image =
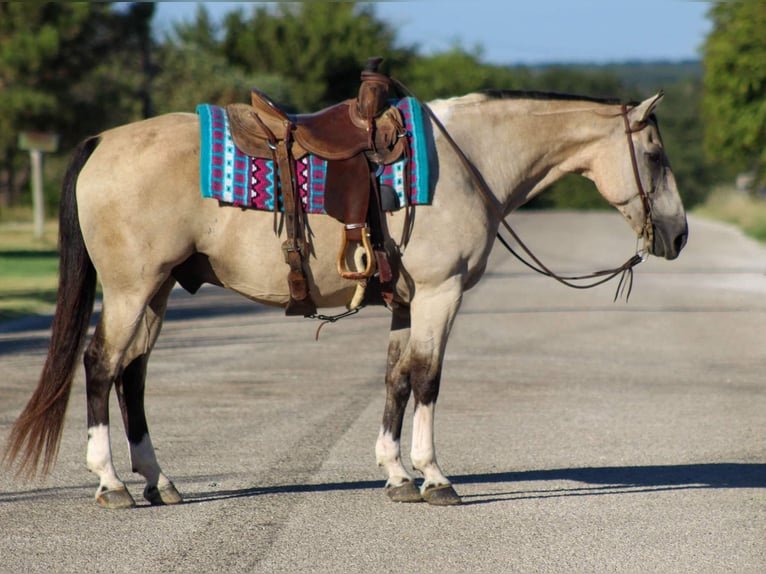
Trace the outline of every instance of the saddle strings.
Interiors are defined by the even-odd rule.
[[[315,341],[318,341],[320,332],[325,325],[336,322],[339,320],[358,313],[367,305],[364,301],[361,304],[344,312],[334,315],[313,314],[305,317],[311,319],[316,319],[321,321],[315,333]]]
[[[450,145],[469,174],[484,201],[495,213],[499,218],[500,222],[514,240],[534,263],[528,261],[511,246],[498,230],[497,237],[503,246],[517,259],[526,266],[538,273],[552,278],[569,287],[577,289],[589,289],[603,284],[620,275],[620,277],[613,301],[624,295],[627,302],[632,291],[633,281],[633,267],[644,261],[646,257],[644,253],[637,253],[620,266],[612,269],[602,270],[587,274],[575,276],[566,276],[555,273],[539,260],[508,223],[496,201],[494,195],[480,172],[463,151],[428,105],[417,97],[409,88],[396,78],[391,77],[391,81],[403,93],[417,100]],[[591,279],[596,279],[590,283],[580,284],[574,282],[578,281],[585,281]]]

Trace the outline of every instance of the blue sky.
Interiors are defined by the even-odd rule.
[[[675,61],[700,57],[700,49],[710,28],[706,15],[711,3],[685,0],[493,0],[471,0],[459,2],[445,1],[375,2],[376,15],[398,27],[400,43],[418,45],[423,54],[447,50],[456,43],[469,50],[481,45],[484,61],[497,64],[584,63],[605,63],[632,60],[668,60]],[[159,2],[155,20],[160,31],[174,21],[193,19],[197,4],[190,2]],[[249,13],[254,2],[205,2],[206,7],[216,20],[237,7],[242,7]]]

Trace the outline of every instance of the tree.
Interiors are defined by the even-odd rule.
[[[1,2],[0,7],[0,204],[7,204],[17,198],[24,183],[23,157],[16,148],[18,133],[25,130],[53,131],[61,135],[62,147],[69,148],[85,135],[103,129],[106,125],[118,123],[141,106],[143,91],[141,50],[147,40],[148,24],[153,12],[153,5],[143,6],[133,3],[126,10],[114,11],[110,3],[57,3]],[[113,66],[113,56],[120,53],[124,56],[118,68]]]
[[[708,13],[714,26],[704,45],[704,64],[705,70],[702,109],[705,128],[704,139],[705,151],[711,160],[723,163],[733,170],[756,170],[762,182],[766,181],[766,42],[763,35],[766,30],[766,2],[753,1],[717,2]]]
[[[664,146],[668,154],[680,193],[687,209],[704,202],[709,192],[711,185],[717,178],[717,172],[711,164],[705,161],[703,149],[703,128],[700,109],[702,79],[688,76],[669,85],[665,88],[665,97],[658,112],[659,120]]]
[[[425,57],[414,58],[402,71],[395,74],[419,97],[425,100],[457,96],[484,89],[521,89],[530,75],[524,70],[486,64],[481,62],[481,51],[468,52],[458,45],[448,51]]]
[[[376,18],[373,6],[344,2],[308,2],[304,3],[288,3],[256,8],[249,19],[241,10],[229,14],[225,20],[224,52],[229,62],[242,67],[249,73],[280,75],[288,80],[294,97],[295,111],[312,111],[353,96],[359,87],[359,73],[366,59],[371,56],[383,56],[392,70],[400,69],[412,55],[412,50],[395,46],[395,30],[387,23]]]
[[[277,75],[255,76],[246,72],[242,67],[231,64],[224,55],[222,43],[219,38],[220,31],[212,20],[204,6],[200,4],[193,22],[176,24],[170,35],[161,42],[157,56],[158,70],[153,85],[154,89],[153,96],[157,113],[184,111],[193,112],[198,104],[207,103],[223,106],[233,102],[248,102],[251,87],[257,86],[281,103],[289,105],[293,102],[287,80]]]

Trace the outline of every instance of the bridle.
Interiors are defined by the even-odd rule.
[[[646,192],[641,180],[632,135],[641,131],[647,127],[648,122],[642,122],[635,128],[631,128],[628,116],[628,107],[623,103],[621,109],[628,145],[634,177],[637,189],[637,194],[640,198],[642,202],[644,213],[644,223],[642,233],[646,245],[651,245],[654,239],[653,234],[654,232],[652,218],[652,206],[650,198]]]
[[[620,266],[583,275],[567,276],[555,273],[539,260],[507,222],[505,216],[494,195],[480,172],[467,156],[426,103],[419,100],[409,89],[393,77],[392,80],[402,92],[416,98],[458,157],[470,176],[475,186],[483,200],[499,219],[501,225],[531,261],[520,254],[498,231],[497,238],[506,249],[524,265],[541,274],[552,278],[569,287],[577,289],[589,289],[605,283],[618,276],[620,277],[614,299],[621,295],[628,299],[632,290],[633,278],[633,268],[647,259],[648,251],[646,247],[640,250]],[[632,134],[639,132],[647,126],[648,122],[643,122],[636,128],[631,128],[628,116],[628,105],[622,104],[621,109],[637,193],[625,202],[626,205],[638,195],[641,199],[644,212],[644,219],[642,233],[646,246],[651,246],[653,239],[653,229],[651,201],[641,181]],[[577,282],[592,280],[588,283]]]

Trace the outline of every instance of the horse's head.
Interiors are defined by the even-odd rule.
[[[669,259],[676,259],[687,240],[688,229],[685,212],[661,138],[656,118],[653,112],[664,96],[660,93],[634,106],[623,106],[620,123],[600,149],[589,174],[604,197],[619,210],[638,235],[643,237],[645,249],[651,254]]]

